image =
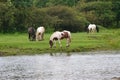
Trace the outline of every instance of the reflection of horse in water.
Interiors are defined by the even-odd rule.
[[[65,38],[67,41],[66,47],[69,47],[70,45],[71,39],[71,35],[70,31],[67,31],[65,30],[61,32],[59,31],[54,32],[52,35],[51,35],[49,43],[51,48],[52,48],[53,44],[55,48],[56,46],[56,42],[58,39],[58,41],[60,45],[61,48],[62,46],[61,41],[60,40]]]
[[[44,36],[45,28],[43,27],[38,27],[36,33],[36,40],[38,41],[43,40]]]
[[[90,33],[97,32],[95,31],[99,32],[99,28],[94,24],[89,24],[88,28],[87,26],[86,29],[88,33]]]
[[[31,41],[35,40],[36,35],[35,34],[35,28],[33,27],[29,27],[28,30],[28,39]]]

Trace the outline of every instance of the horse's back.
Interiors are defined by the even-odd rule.
[[[51,40],[56,37],[56,38],[60,39],[61,35],[61,32],[57,31],[55,32],[50,36],[50,40]]]
[[[43,32],[41,33],[45,32],[45,28],[42,26],[37,28],[37,32]]]
[[[96,27],[96,25],[94,24],[90,24],[88,27],[89,31],[91,29],[95,29]]]

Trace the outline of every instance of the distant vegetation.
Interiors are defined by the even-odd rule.
[[[28,27],[32,26],[36,28],[39,26],[43,26],[47,29],[46,32],[49,32],[47,33],[57,30],[61,30],[66,29],[71,31],[72,32],[77,32],[84,31],[84,27],[88,25],[89,23],[93,23],[104,27],[107,28],[120,28],[120,5],[120,0],[0,0],[0,32],[3,33],[25,32],[26,32]]]

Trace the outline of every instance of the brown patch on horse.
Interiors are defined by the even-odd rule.
[[[54,37],[53,40],[58,40],[58,38],[56,37]]]
[[[65,34],[62,34],[63,38],[68,38],[69,37],[68,32],[62,32]]]
[[[41,35],[40,31],[38,34],[39,35]]]
[[[68,33],[69,32],[62,32],[65,33],[61,35],[64,37],[61,38],[68,38],[70,43],[71,41],[71,39]]]

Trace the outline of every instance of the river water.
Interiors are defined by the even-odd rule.
[[[68,56],[64,53],[57,54],[52,56],[48,54],[41,55],[37,55],[27,56],[28,55],[20,56],[14,56],[0,57],[0,80],[111,80],[111,78],[116,77],[120,77],[120,51],[102,51],[100,52],[91,52],[73,53]]]

